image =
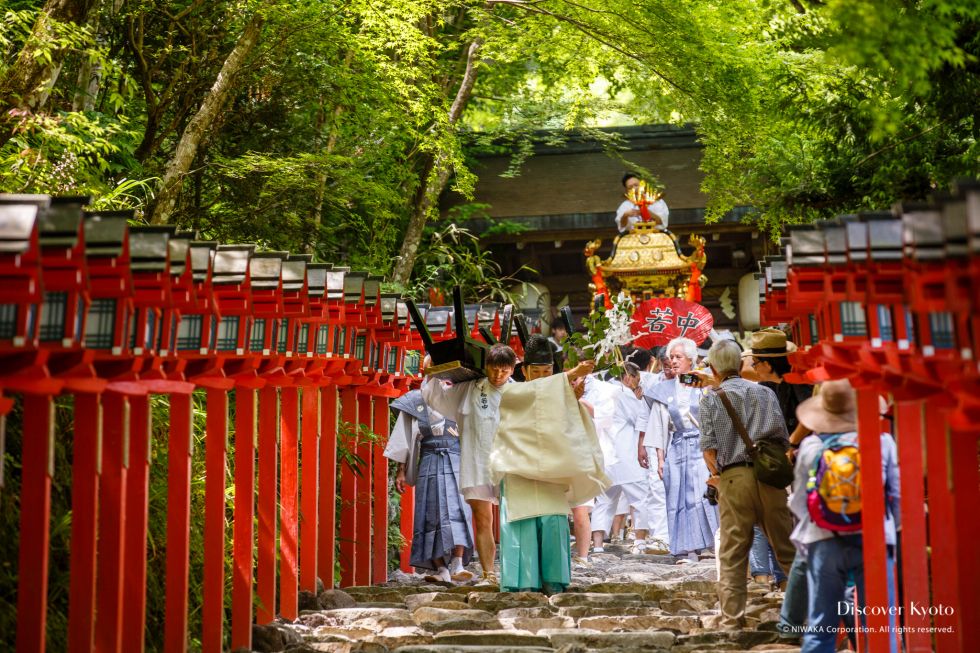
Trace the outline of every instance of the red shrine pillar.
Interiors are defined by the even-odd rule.
[[[235,384],[232,379],[208,379],[206,394],[205,472],[204,549],[201,616],[202,620],[201,651],[220,653],[223,649],[224,595],[225,509],[225,494],[228,435],[228,390]]]
[[[928,524],[932,574],[931,579],[932,589],[930,605],[952,606],[954,613],[933,615],[933,625],[936,629],[934,650],[940,653],[949,653],[966,650],[962,637],[961,597],[964,589],[968,592],[976,589],[961,587],[959,573],[960,552],[955,534],[955,522],[967,513],[956,513],[951,485],[952,473],[948,461],[949,410],[933,400],[925,402],[926,471],[928,506]]]
[[[401,518],[400,523],[400,528],[402,536],[405,542],[400,552],[400,569],[406,573],[412,573],[412,567],[410,563],[411,550],[414,528],[414,487],[410,486],[406,486],[405,491],[401,496],[400,505]]]
[[[359,441],[356,449],[357,455],[362,460],[361,474],[356,483],[356,511],[358,515],[355,528],[355,563],[354,584],[359,585],[371,585],[371,561],[372,549],[371,545],[372,513],[372,482],[373,478],[372,445],[370,441]],[[358,431],[362,425],[370,430],[373,426],[372,399],[369,395],[358,395]]]
[[[152,419],[149,393],[129,396],[130,419],[129,424],[129,466],[127,471],[125,557],[123,581],[123,617],[122,649],[127,652],[142,653],[145,645],[147,562],[147,543],[150,463],[150,444]]]
[[[318,501],[320,426],[320,385],[308,385],[303,387],[301,418],[302,469],[300,537],[300,589],[316,594],[317,585],[319,554],[318,556],[319,519]]]
[[[16,645],[18,653],[43,653],[45,648],[50,530],[50,494],[53,471],[51,464],[54,441],[52,396],[47,394],[23,394],[23,433],[33,436],[23,438],[22,455],[21,505],[30,507],[20,513],[20,546],[18,562],[17,623]]]
[[[861,474],[862,518],[862,533],[866,603],[869,606],[888,606],[886,545],[885,540],[885,501],[882,473]],[[882,457],[880,441],[881,433],[878,392],[872,385],[856,389],[861,463],[866,472],[882,469]],[[872,651],[887,651],[890,637],[888,628],[889,616],[881,610],[872,610],[867,616],[867,640]],[[900,624],[896,615],[895,624]]]
[[[168,466],[166,584],[164,637],[164,653],[183,653],[187,651],[189,572],[190,496],[192,439],[192,395],[189,389],[185,394],[170,394],[170,431],[168,441]]]
[[[299,390],[296,385],[286,385],[281,388],[280,427],[280,543],[279,549],[280,575],[279,611],[283,618],[294,621],[298,616],[298,529],[299,515],[298,492],[298,446]]]
[[[235,496],[234,508],[231,625],[231,649],[251,649],[251,634],[253,611],[253,571],[255,500],[255,478],[257,390],[265,385],[264,380],[257,377],[241,382],[235,389]]]
[[[267,384],[259,393],[258,470],[258,488],[257,507],[258,511],[257,564],[257,592],[259,603],[256,613],[256,623],[267,624],[275,619],[276,573],[277,453],[278,425],[278,387]]]
[[[319,389],[321,405],[320,420],[319,475],[318,528],[318,561],[317,565],[319,576],[325,588],[330,589],[334,586],[336,531],[337,429],[338,417],[338,389],[332,384],[323,386]]]
[[[957,627],[961,633],[961,642],[966,646],[968,642],[975,642],[980,635],[980,598],[977,594],[977,587],[980,582],[980,554],[976,550],[976,545],[980,538],[980,529],[975,519],[970,517],[971,511],[980,505],[980,481],[977,462],[979,432],[976,427],[960,430],[951,425],[948,437],[951,488],[955,514],[959,517],[954,520],[959,557],[959,604],[955,607],[959,615]]]
[[[923,435],[923,402],[917,401],[896,402],[895,407],[897,442],[900,461],[902,543],[901,552],[903,599],[902,606],[907,630],[904,634],[907,653],[932,653],[932,638],[929,632],[930,617],[909,610],[911,605],[930,605],[929,564],[928,560],[924,460],[925,445]]]
[[[100,651],[122,651],[124,620],[124,587],[127,555],[132,555],[135,561],[139,561],[138,549],[128,552],[126,546],[127,536],[132,537],[139,533],[139,523],[133,533],[126,519],[129,512],[127,491],[129,484],[128,475],[131,458],[130,429],[130,396],[145,396],[148,390],[140,384],[133,382],[110,383],[102,398],[102,454],[99,493],[95,646]]]
[[[358,517],[356,507],[357,478],[349,464],[343,462],[340,467],[341,512],[339,529],[341,577],[340,586],[345,587],[355,585],[355,575],[356,551],[355,542]],[[356,389],[346,385],[340,392],[342,421],[355,429],[358,421],[358,406]],[[342,444],[349,447],[354,445],[353,440]]]
[[[383,454],[389,433],[389,418],[388,397],[378,396],[373,398],[374,414],[374,431],[381,439],[381,443],[373,445],[373,460],[374,510],[371,583],[383,583],[387,581],[387,569],[388,541],[387,537],[388,521],[388,461]]]
[[[72,478],[72,520],[70,560],[70,577],[68,623],[68,650],[72,653],[81,653],[93,650],[95,638],[96,590],[96,550],[98,535],[97,525],[99,486],[99,463],[98,454],[101,448],[101,392],[75,394]]]

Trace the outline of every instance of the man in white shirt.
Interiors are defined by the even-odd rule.
[[[636,223],[642,220],[640,206],[626,198],[617,209],[616,218],[616,224],[620,234],[630,232]],[[666,203],[663,199],[659,199],[646,207],[654,223],[665,228],[668,226],[669,210]],[[639,177],[632,173],[626,173],[621,180],[627,194],[633,189],[639,186],[641,181]]]

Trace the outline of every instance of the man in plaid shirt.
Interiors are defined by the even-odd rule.
[[[700,403],[701,433],[700,445],[707,465],[712,474],[709,484],[717,487],[718,495],[721,542],[718,554],[720,565],[719,596],[723,628],[743,628],[747,591],[747,573],[748,557],[753,541],[753,526],[761,524],[784,572],[788,572],[795,553],[789,538],[793,526],[785,491],[757,481],[746,448],[716,391],[708,391]],[[741,350],[735,342],[724,340],[714,344],[708,352],[707,361],[713,372],[716,385],[723,389],[751,439],[755,441],[765,438],[787,438],[785,423],[775,394],[769,388],[740,378]]]

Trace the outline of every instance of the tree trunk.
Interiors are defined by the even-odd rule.
[[[200,143],[213,124],[232,91],[234,78],[244,66],[248,58],[258,43],[262,31],[263,19],[257,12],[252,18],[224,63],[214,83],[204,99],[200,108],[184,129],[173,156],[165,168],[160,191],[157,196],[150,218],[151,224],[165,224],[170,221],[184,180],[197,153]]]
[[[318,240],[323,217],[323,207],[326,191],[327,176],[325,172],[321,171],[316,174],[316,187],[314,197],[314,204],[312,212],[312,233],[306,237],[304,246],[306,253],[312,253],[315,245],[314,238]],[[330,131],[325,148],[325,153],[329,155],[334,152],[339,136],[339,126],[340,118],[344,112],[344,105],[339,103],[334,106],[332,117],[332,121],[328,124],[325,116],[318,126],[318,130],[322,137],[324,127]],[[344,67],[349,68],[353,58],[353,50],[347,50],[344,59]]]
[[[417,196],[399,255],[396,261],[392,276],[394,282],[404,285],[409,281],[422,237],[425,223],[436,204],[449,179],[451,168],[449,164],[450,152],[441,148],[434,156],[431,168],[425,178],[425,189]],[[449,112],[447,128],[453,132],[470,97],[476,80],[477,54],[483,43],[482,38],[477,38],[469,45],[466,67],[455,98]]]
[[[98,94],[103,72],[100,63],[85,57],[80,63],[76,83],[76,89],[72,103],[72,111],[91,111],[95,106],[95,100]],[[106,39],[106,35],[101,24],[99,11],[95,11],[93,19],[92,28],[95,33],[98,44],[104,46]],[[104,4],[104,0],[96,0],[95,7]]]
[[[52,22],[84,24],[90,11],[95,4],[95,0],[47,0],[35,23],[28,44],[23,47],[14,63],[0,81],[0,146],[4,145],[11,137],[18,119],[10,114],[11,110],[22,109],[37,111],[42,107],[61,68],[65,51],[59,50],[52,52],[51,61],[37,55],[39,50],[30,43],[45,43],[53,40]]]

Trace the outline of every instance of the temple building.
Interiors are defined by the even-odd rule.
[[[535,284],[530,302],[551,313],[566,298],[577,318],[588,312],[590,303],[589,276],[583,251],[588,242],[601,238],[600,257],[609,257],[617,231],[614,221],[616,209],[625,197],[621,178],[631,167],[608,154],[602,143],[590,138],[571,137],[561,146],[538,144],[515,177],[500,176],[510,167],[510,155],[479,156],[472,169],[479,177],[473,202],[486,205],[487,218],[469,220],[463,225],[481,237],[481,243],[492,252],[504,273],[513,273],[525,264],[537,272],[519,277]],[[670,208],[669,229],[676,234],[685,253],[689,251],[688,236],[698,233],[706,239],[705,285],[701,302],[713,314],[716,328],[740,331],[757,327],[756,285],[743,281],[743,312],[739,312],[739,284],[746,276],[758,272],[757,261],[776,247],[750,224],[740,222],[745,210],[736,210],[717,223],[704,224],[706,198],[699,190],[703,175],[699,169],[703,151],[692,126],[650,125],[611,128],[624,138],[623,158],[653,172],[665,188],[664,198]],[[455,193],[447,191],[442,202],[443,213],[467,200]]]

